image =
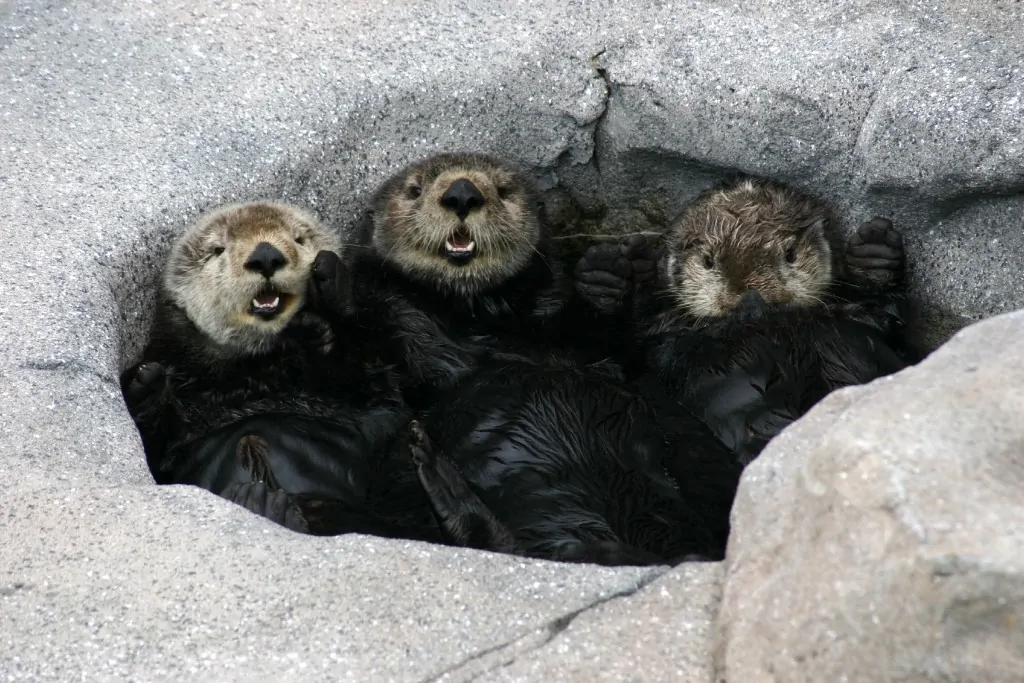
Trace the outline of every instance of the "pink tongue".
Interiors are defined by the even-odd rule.
[[[256,301],[261,305],[272,305],[278,297],[278,293],[272,290],[262,293],[256,297]]]
[[[462,232],[458,232],[453,235],[451,239],[452,245],[458,248],[462,248],[468,246],[471,240],[468,234]]]

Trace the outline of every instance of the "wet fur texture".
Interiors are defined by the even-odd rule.
[[[348,309],[344,274],[331,273],[325,282],[313,277],[317,264],[340,262],[330,250],[337,243],[307,214],[293,207],[265,203],[225,207],[205,216],[174,245],[167,264],[154,327],[141,363],[123,373],[122,387],[128,407],[139,428],[151,471],[159,484],[191,484],[205,488],[299,531],[320,532],[286,495],[336,499],[353,508],[348,525],[360,517],[380,523],[375,500],[391,500],[391,491],[408,483],[410,515],[396,510],[397,520],[425,519],[422,533],[417,521],[406,533],[421,536],[437,529],[407,456],[396,445],[412,414],[401,397],[396,374],[375,348],[382,332]],[[268,283],[291,296],[277,317],[269,321],[248,311],[252,296]],[[261,242],[273,244],[288,261],[269,277],[248,271],[243,265]],[[417,491],[422,515],[416,516]]]
[[[693,553],[721,557],[727,533],[728,509],[736,480],[734,466],[708,431],[692,416],[678,409],[657,410],[650,399],[622,389],[616,365],[603,364],[615,339],[598,307],[590,306],[547,255],[547,228],[531,182],[508,164],[488,156],[462,153],[440,155],[411,165],[383,184],[374,197],[361,242],[370,248],[353,252],[351,261],[359,306],[375,312],[397,332],[384,342],[402,363],[407,398],[422,415],[426,447],[419,449],[418,472],[441,523],[455,543],[558,560],[626,564],[666,563]],[[480,186],[486,202],[464,219],[481,245],[480,268],[442,258],[439,251],[446,236],[462,228],[457,214],[434,205],[461,178]],[[505,186],[504,208],[484,209],[497,195],[489,189]],[[490,229],[503,238],[488,242]]]
[[[864,383],[900,370],[920,358],[905,342],[905,328],[910,309],[901,288],[905,263],[901,237],[888,220],[879,217],[860,226],[842,249],[830,228],[829,207],[812,198],[769,181],[747,178],[729,181],[706,192],[684,211],[661,256],[661,278],[625,284],[631,291],[638,343],[631,358],[621,360],[639,387],[661,387],[681,407],[699,416],[725,445],[741,467],[750,462],[776,434],[836,388]],[[647,250],[635,249],[649,260],[658,249],[652,242]]]

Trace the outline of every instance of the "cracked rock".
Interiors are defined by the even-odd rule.
[[[959,683],[1008,683],[1019,680],[1024,667],[1024,512],[1024,428],[1019,417],[1024,413],[1024,311],[994,318],[966,329],[917,367],[867,386],[837,391],[773,441],[745,472],[734,508],[722,607],[718,621],[715,657],[719,681],[757,683],[775,681],[800,682],[955,681]]]

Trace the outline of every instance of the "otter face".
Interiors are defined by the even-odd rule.
[[[533,184],[519,170],[484,154],[450,153],[431,157],[410,166],[386,182],[372,201],[373,223],[372,243],[377,252],[409,276],[442,289],[451,289],[469,295],[496,285],[514,275],[528,263],[541,237],[539,204]]]
[[[310,214],[289,205],[266,202],[223,206],[203,216],[174,244],[164,276],[164,287],[171,300],[184,310],[196,327],[216,343],[255,353],[267,348],[302,306],[314,259],[319,250],[339,250],[338,242],[324,231]]]
[[[702,195],[684,211],[673,232],[668,260],[669,286],[681,309],[696,318],[723,316],[737,310],[742,303],[808,305],[820,302],[832,282],[832,254],[828,232],[830,219],[827,207],[790,189],[763,181],[744,180]]]

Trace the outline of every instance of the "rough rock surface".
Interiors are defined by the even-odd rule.
[[[1024,353],[1024,312],[1016,312],[969,327],[917,367],[871,385],[837,391],[776,439],[746,471],[735,505],[715,657],[720,680],[754,683],[816,681],[955,681],[959,683],[1007,683],[1020,680],[1024,665],[1024,452]]]
[[[98,680],[132,670],[141,678],[174,678],[202,669],[229,678],[301,676],[281,658],[301,645],[306,665],[341,680],[371,670],[405,681],[459,668],[460,663],[522,639],[651,574],[558,566],[364,539],[309,539],[290,536],[200,491],[154,488],[115,380],[144,344],[156,267],[172,238],[198,213],[224,201],[273,197],[303,204],[343,231],[351,224],[368,189],[401,164],[440,148],[471,147],[508,155],[536,170],[555,216],[575,232],[657,229],[704,185],[731,168],[764,173],[813,188],[836,202],[847,225],[873,213],[889,214],[906,230],[914,261],[914,283],[934,318],[955,325],[1024,304],[1024,281],[1018,274],[1024,223],[1021,40],[1024,4],[1002,0],[787,2],[531,2],[512,5],[471,0],[420,3],[192,0],[55,3],[0,0],[0,286],[0,485],[4,489],[0,592],[5,629],[0,676]],[[556,675],[559,653],[539,641],[520,671]],[[605,605],[592,633],[615,633],[615,619],[633,619],[626,600],[621,613]],[[570,628],[553,640],[585,649],[587,635]],[[430,601],[416,598],[427,577],[437,581]],[[165,623],[172,612],[189,621],[184,630]],[[444,606],[457,594],[470,596],[457,611]],[[470,573],[481,583],[472,593],[460,586]],[[679,623],[666,620],[666,637],[676,638]],[[681,666],[694,655],[681,650],[672,655]],[[334,592],[312,599],[314,584]]]

